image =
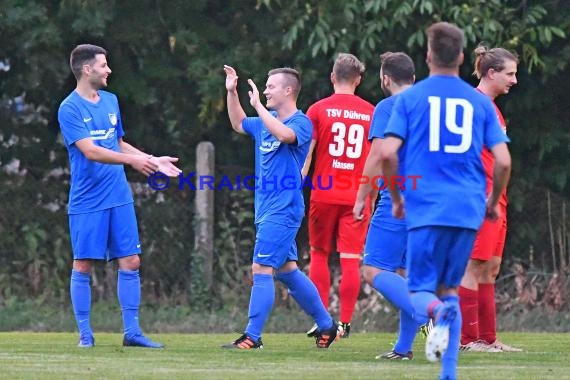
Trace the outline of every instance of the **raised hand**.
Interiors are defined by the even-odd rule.
[[[248,78],[248,83],[251,87],[251,91],[248,92],[250,98],[250,102],[251,106],[255,109],[260,103],[260,97],[258,89],[253,80],[249,79]]]
[[[173,164],[179,160],[179,159],[175,157],[165,156],[161,156],[159,157],[153,157],[148,160],[152,162],[157,166],[156,170],[163,173],[170,177],[177,177],[183,171]]]
[[[227,91],[229,91],[233,92],[237,91],[237,85],[238,77],[236,72],[234,68],[230,66],[226,65],[224,65],[224,70],[226,74],[226,79],[225,83]]]

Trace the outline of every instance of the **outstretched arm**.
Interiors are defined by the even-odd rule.
[[[246,115],[240,103],[237,91],[237,85],[238,77],[234,68],[224,64],[224,70],[226,74],[226,79],[225,83],[227,91],[227,106],[229,119],[233,129],[240,134],[246,134],[242,126],[242,122]]]
[[[161,172],[171,177],[175,177],[179,175],[182,171],[173,164],[179,160],[176,157],[164,156],[155,157],[151,155],[150,156],[132,145],[126,142],[121,138],[119,141],[119,145],[121,152],[143,156],[156,165],[155,171]],[[147,173],[141,172],[145,175]]]

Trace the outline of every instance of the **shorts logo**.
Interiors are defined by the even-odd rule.
[[[264,254],[258,253],[257,256],[261,258],[268,257],[272,256],[269,254]]]
[[[112,113],[108,114],[109,119],[111,124],[114,126],[116,126],[117,122],[117,118],[116,114]]]

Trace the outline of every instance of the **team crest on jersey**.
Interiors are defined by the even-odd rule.
[[[110,122],[113,126],[116,126],[117,124],[117,117],[115,113],[109,113],[108,115]]]

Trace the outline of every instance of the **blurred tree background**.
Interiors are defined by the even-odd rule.
[[[358,94],[374,104],[383,98],[378,84],[379,56],[384,51],[405,51],[415,60],[418,80],[427,76],[425,28],[440,20],[454,22],[466,31],[466,61],[461,70],[462,78],[474,84],[472,51],[480,42],[513,50],[521,56],[517,86],[497,101],[508,122],[514,169],[510,186],[509,233],[498,297],[503,315],[513,317],[513,326],[536,325],[532,317],[546,308],[553,311],[569,310],[570,235],[567,208],[569,198],[570,98],[570,45],[567,38],[570,31],[570,4],[562,0],[529,1],[523,0],[239,0],[136,0],[0,0],[0,251],[0,308],[13,311],[14,317],[0,317],[0,328],[73,329],[68,298],[68,281],[71,259],[66,210],[69,175],[67,154],[58,130],[57,111],[59,104],[76,85],[68,66],[69,52],[80,42],[105,46],[112,71],[108,89],[118,95],[126,131],[125,139],[148,153],[177,155],[184,173],[194,172],[196,144],[210,140],[216,145],[216,175],[249,175],[253,170],[253,144],[247,139],[232,133],[226,114],[223,63],[235,66],[241,79],[239,89],[247,113],[247,77],[263,87],[268,69],[283,65],[300,69],[304,81],[298,106],[305,111],[313,102],[332,93],[328,75],[337,52],[351,52],[368,66]],[[199,327],[187,327],[183,322],[190,313],[240,315],[243,320],[247,303],[248,274],[254,237],[251,191],[216,191],[215,289],[205,289],[200,280],[200,261],[194,260],[193,195],[191,190],[154,192],[137,172],[127,171],[135,195],[144,250],[143,299],[154,313],[156,329],[193,330],[219,324],[211,318]],[[111,265],[98,267],[93,283],[95,300],[114,302],[115,275]],[[365,288],[358,306],[362,315],[390,310],[383,299]],[[35,310],[55,310],[52,326],[38,326],[32,317]],[[307,253],[306,228],[297,236],[301,252]],[[292,308],[286,294],[277,300],[278,307]],[[220,323],[226,330],[234,328],[234,324]]]

